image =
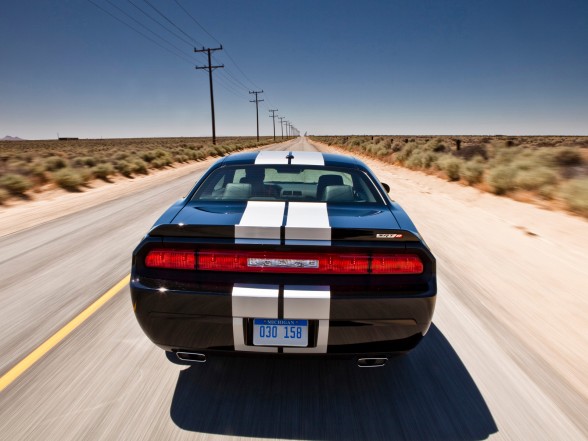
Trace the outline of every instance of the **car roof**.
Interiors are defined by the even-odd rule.
[[[257,151],[255,152],[249,152],[232,154],[225,157],[218,163],[218,166],[253,165],[286,165],[290,164],[295,165],[322,165],[331,167],[358,168],[367,169],[365,164],[353,157],[335,154],[317,152],[301,151]]]

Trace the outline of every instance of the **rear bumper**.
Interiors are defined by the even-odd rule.
[[[164,290],[145,285],[134,278],[131,282],[131,294],[136,317],[145,334],[157,345],[166,351],[219,352],[250,355],[276,353],[287,355],[364,354],[382,354],[411,350],[426,333],[431,323],[436,297],[434,284],[426,293],[410,294],[378,292],[377,295],[332,289],[324,312],[319,312],[326,303],[313,303],[316,299],[309,299],[306,316],[296,318],[309,319],[309,347],[299,349],[276,347],[270,349],[254,346],[251,339],[252,319],[257,317],[255,313],[241,314],[236,310],[233,295],[225,290]],[[280,315],[285,310],[282,303]]]

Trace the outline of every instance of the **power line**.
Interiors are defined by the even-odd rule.
[[[276,116],[275,112],[279,111],[277,110],[279,109],[269,109],[269,113],[270,112],[273,114],[269,117],[271,117],[273,121],[273,138],[274,142],[276,141],[275,124],[275,120]]]
[[[181,4],[178,0],[173,0],[194,22],[201,29],[218,44],[221,44],[217,38],[215,37],[183,6]],[[244,72],[233,58],[228,50],[225,49],[224,52],[231,61],[235,66],[238,71],[242,74],[244,78],[256,88],[259,88]],[[244,87],[248,89],[245,85]]]
[[[197,45],[202,45],[198,41],[188,34],[178,26],[171,20],[160,11],[147,0],[142,0],[153,9],[162,17],[167,21],[173,26],[190,39]]]
[[[278,117],[278,119],[280,119],[281,132],[281,136],[282,140],[284,138],[283,127],[283,120],[286,118],[284,117]]]
[[[167,27],[155,18],[134,2],[131,0],[127,0],[129,3],[144,15],[151,20],[161,27],[166,31],[174,36],[178,39],[187,44],[193,47],[194,43],[187,40],[183,37]]]
[[[193,60],[191,60],[187,57],[180,55],[172,50],[164,46],[157,41],[147,35],[143,32],[126,22],[112,13],[91,0],[86,0],[90,3],[124,25],[128,27],[134,31],[158,46],[163,49],[175,56],[193,65]],[[179,50],[177,47],[152,31],[150,31],[160,38],[175,48]]]
[[[211,52],[222,50],[222,45],[217,48],[206,48],[198,49],[194,48],[194,52],[197,53],[206,52],[208,56],[208,66],[196,66],[195,69],[201,69],[208,70],[209,74],[210,94],[211,107],[212,127],[212,139],[213,145],[216,144],[215,114],[214,107],[213,80],[212,73],[214,69],[220,68],[224,68],[224,65],[219,65],[213,66],[211,60]]]
[[[178,53],[163,45],[138,29],[91,0],[87,1],[92,4],[102,11],[129,28],[158,46],[183,61],[192,66],[194,65],[194,60],[183,54],[181,49],[165,38],[156,32],[150,29],[145,25],[108,0],[105,0],[126,16],[144,28],[156,37],[167,43],[180,53]],[[230,80],[230,78],[227,77],[223,78],[219,78],[219,84],[221,87],[242,100],[248,97],[244,94],[240,94],[237,90],[230,87],[230,83],[225,82],[226,80]],[[149,17],[165,29],[167,29],[153,18]],[[148,17],[148,14],[143,11],[144,12]]]
[[[181,53],[183,53],[181,49],[171,42],[165,38],[155,32],[128,13],[121,8],[115,4],[110,0],[106,0],[106,2],[126,16],[145,29],[168,44],[173,47]],[[182,58],[189,59],[182,54]],[[189,62],[192,63],[192,61]]]
[[[256,104],[256,112],[257,130],[257,142],[259,142],[259,124],[258,107],[258,103],[265,100],[259,100],[258,95],[264,92],[263,91],[264,90],[259,91],[249,91],[250,94],[255,94],[255,100],[249,102],[255,102]]]
[[[180,4],[178,0],[174,0],[177,5],[193,20],[196,24],[218,44],[221,45],[221,43],[200,24],[184,7]]]

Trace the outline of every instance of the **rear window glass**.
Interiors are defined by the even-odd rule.
[[[282,167],[267,165],[243,165],[222,167],[214,171],[197,190],[192,197],[192,201],[237,201],[260,200],[295,201],[362,204],[367,203],[383,203],[382,199],[368,175],[360,170],[324,167],[287,165]]]

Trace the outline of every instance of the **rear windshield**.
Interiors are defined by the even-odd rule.
[[[222,167],[214,171],[197,190],[192,197],[192,201],[232,201],[265,200],[318,202],[364,204],[374,203],[383,204],[382,199],[370,178],[364,172],[353,169],[290,165],[282,167],[267,165],[244,165]]]

